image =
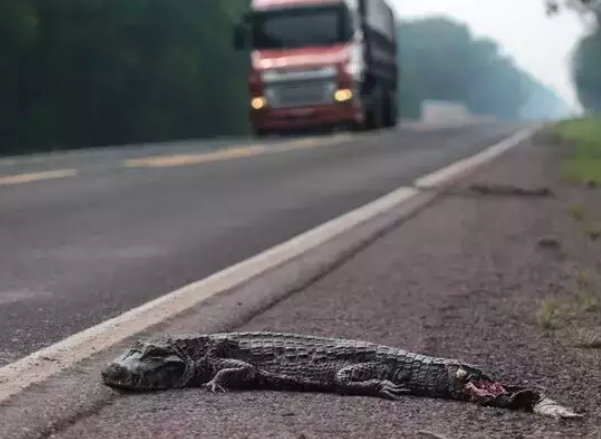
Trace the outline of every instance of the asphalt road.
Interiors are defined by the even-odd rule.
[[[520,126],[499,123],[430,131],[389,131],[348,140],[339,144],[203,163],[191,166],[151,169],[118,167],[122,159],[143,156],[150,150],[132,147],[122,151],[113,149],[53,157],[49,159],[22,159],[0,162],[0,177],[67,167],[76,169],[81,173],[74,177],[0,186],[0,365],[6,364],[158,296],[224,268],[370,201],[417,178],[485,148],[516,131]],[[152,153],[192,152],[222,148],[228,142],[220,141],[208,144],[189,142],[151,147]]]

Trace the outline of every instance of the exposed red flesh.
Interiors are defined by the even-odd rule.
[[[494,396],[498,396],[506,393],[505,388],[499,383],[493,381],[485,380],[481,380],[477,381],[471,382],[466,385],[466,389],[470,391],[474,395],[481,397]]]

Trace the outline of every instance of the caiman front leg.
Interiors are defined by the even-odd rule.
[[[398,400],[402,396],[410,393],[409,389],[403,386],[398,385],[388,380],[379,379],[385,367],[380,364],[370,363],[364,363],[344,367],[337,372],[334,379],[338,392],[344,394],[378,396],[389,399]]]
[[[212,379],[201,386],[216,394],[218,392],[225,393],[227,388],[239,387],[245,384],[256,382],[258,375],[258,369],[254,366],[241,360],[225,359],[217,359],[212,361],[212,367],[216,372]]]

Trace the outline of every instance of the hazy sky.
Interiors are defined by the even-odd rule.
[[[435,14],[443,14],[448,15],[469,25],[476,36],[489,36],[498,42],[508,55],[512,56],[519,66],[530,72],[542,82],[554,88],[572,106],[580,108],[574,93],[569,72],[569,58],[572,50],[579,37],[584,31],[584,26],[575,15],[567,11],[560,15],[550,18],[545,15],[544,0],[389,0],[401,18],[407,18]]]

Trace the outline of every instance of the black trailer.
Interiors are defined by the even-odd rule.
[[[365,61],[365,72],[361,84],[361,93],[366,104],[368,113],[366,117],[368,128],[389,127],[395,126],[399,118],[398,103],[398,70],[397,47],[397,25],[393,11],[385,0],[358,0],[358,8],[361,26],[363,42],[363,57]]]

